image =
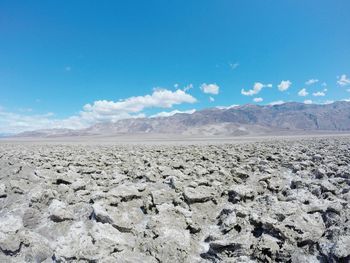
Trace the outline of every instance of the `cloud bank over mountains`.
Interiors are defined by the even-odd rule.
[[[152,93],[141,96],[134,96],[124,99],[116,101],[110,100],[98,100],[84,105],[80,111],[65,118],[58,118],[54,113],[36,114],[34,110],[27,111],[19,110],[15,112],[7,110],[0,105],[0,134],[15,133],[32,130],[43,129],[59,129],[63,128],[76,129],[82,129],[97,123],[106,122],[115,122],[122,119],[141,118],[169,117],[177,113],[185,113],[190,114],[195,112],[199,108],[185,109],[179,109],[173,108],[181,105],[194,104],[200,102],[198,98],[191,94],[196,90],[200,90],[202,94],[211,95],[207,98],[212,103],[216,102],[216,98],[219,98],[221,94],[219,85],[215,83],[204,83],[195,89],[193,84],[189,84],[180,89],[178,84],[174,85],[175,90],[160,88],[153,89]],[[327,88],[327,84],[315,78],[311,78],[303,83],[311,90],[304,88],[299,89],[295,94],[303,98],[304,104],[321,103],[325,104],[334,102],[334,98],[328,98]],[[272,101],[265,98],[259,94],[265,89],[269,89],[273,88],[273,84],[269,83],[255,82],[251,89],[241,89],[241,95],[246,96],[254,96],[251,102],[258,103],[263,103],[269,105],[276,105],[284,103],[285,99],[279,99]],[[276,85],[276,89],[287,96],[290,92],[292,84],[291,80],[282,80]],[[350,85],[350,81],[345,73],[336,78],[336,83],[340,89]],[[315,98],[325,99],[316,101],[311,100],[311,96]],[[213,105],[213,107],[224,108],[228,106],[219,106]],[[238,102],[233,99],[231,103]],[[341,100],[346,100],[349,98],[344,98]],[[151,109],[152,113],[146,113],[150,111]]]

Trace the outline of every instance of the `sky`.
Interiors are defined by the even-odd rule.
[[[114,121],[125,118],[168,116],[178,112],[190,113],[205,108],[249,104],[267,105],[292,101],[321,104],[350,99],[350,0],[263,0],[201,0],[197,0],[99,1],[57,1],[34,1],[0,0],[0,134],[14,133],[29,130],[52,128],[83,128],[99,122]]]

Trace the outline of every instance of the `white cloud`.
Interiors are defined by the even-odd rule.
[[[216,106],[217,109],[229,109],[241,106],[237,104],[232,104],[234,105],[226,106]]]
[[[277,100],[279,101],[274,101],[269,103],[268,105],[272,105],[270,106],[276,105],[280,105],[286,103],[282,100]]]
[[[325,100],[323,104],[331,104],[335,102],[332,100],[326,100],[326,102]]]
[[[239,65],[239,63],[235,62],[237,63],[229,63],[229,65],[232,70],[236,69]]]
[[[272,88],[272,84],[265,84],[258,82],[256,82],[253,87],[253,89],[246,91],[243,89],[241,90],[241,94],[246,96],[250,96],[258,94],[262,89],[267,87],[268,88]]]
[[[178,110],[174,110],[169,112],[162,111],[164,112],[160,112],[156,114],[150,116],[150,118],[165,117],[173,116],[174,115],[178,113],[185,114],[191,114],[195,112],[197,110],[193,109],[191,110],[182,111]]]
[[[174,92],[169,90],[163,89],[157,89],[150,95],[131,97],[127,99],[116,102],[112,101],[102,100],[96,101],[92,104],[86,104],[83,108],[85,112],[90,113],[95,113],[99,115],[117,115],[121,113],[134,113],[139,112],[147,108],[155,107],[164,108],[170,108],[174,105],[185,103],[193,103],[197,100],[192,96],[184,91],[179,89]]]
[[[321,91],[317,91],[319,92],[315,92],[314,91],[313,96],[319,97],[317,96],[325,96],[325,93]]]
[[[309,94],[304,87],[303,89],[302,89],[298,92],[298,96],[300,96],[304,97],[308,95]]]
[[[214,98],[210,96],[209,99],[210,102],[214,102],[216,100]]]
[[[58,119],[53,117],[55,116],[51,113],[43,114],[35,114],[31,115],[19,114],[0,110],[0,133],[16,133],[24,131],[41,129],[46,128],[67,128],[78,129],[86,127],[78,116],[74,116],[64,119]]]
[[[304,100],[304,104],[312,104],[314,102],[311,100]]]
[[[285,91],[289,89],[292,84],[292,82],[288,80],[282,80],[280,84],[278,85],[278,89],[281,91]]]
[[[218,85],[214,83],[215,84],[209,84],[203,83],[200,88],[201,88],[202,91],[207,94],[212,94],[217,95],[219,92],[219,87]]]
[[[312,85],[320,81],[317,79],[310,79],[304,83],[307,85]]]
[[[262,102],[263,100],[263,98],[259,97],[255,98],[254,97],[253,101],[259,103],[257,102]]]
[[[339,77],[338,75],[337,80],[338,78],[337,83],[341,86],[346,86],[350,84],[350,79],[347,78],[346,74],[343,74]]]
[[[104,100],[96,101],[91,104],[86,104],[83,109],[79,114],[63,119],[54,118],[53,114],[35,115],[29,115],[17,114],[0,110],[0,132],[12,133],[47,128],[66,128],[77,129],[84,128],[96,123],[106,121],[116,121],[121,119],[147,117],[142,111],[146,108],[170,108],[174,105],[178,105],[184,103],[193,103],[197,101],[194,97],[182,90],[171,91],[164,89],[157,89],[150,95],[131,97],[117,102]]]

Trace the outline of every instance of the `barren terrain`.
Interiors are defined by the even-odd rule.
[[[294,262],[350,262],[350,136],[321,137],[310,138],[248,139],[243,142],[226,140],[212,141],[198,140],[194,143],[177,141],[140,144],[140,142],[119,144],[102,141],[95,143],[80,141],[72,143],[41,141],[1,141],[0,146],[0,262]]]

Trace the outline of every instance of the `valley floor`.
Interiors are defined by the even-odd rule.
[[[328,136],[320,134],[312,136],[244,138],[211,138],[133,139],[101,138],[97,140],[88,139],[4,140],[0,141],[0,262],[296,262],[350,262],[350,137],[345,135]]]

